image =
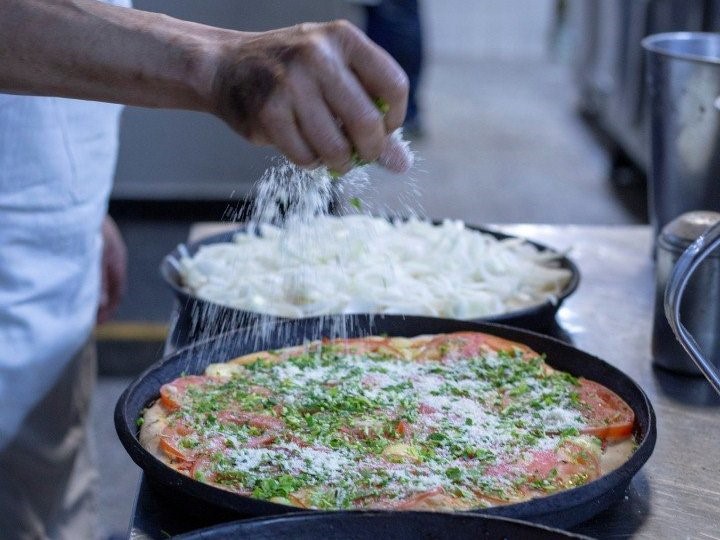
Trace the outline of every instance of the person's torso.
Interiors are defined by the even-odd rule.
[[[94,323],[100,284],[101,224],[106,211],[115,165],[120,105],[57,98],[0,94],[0,449],[10,440],[27,412],[47,390],[72,356],[88,338]]]

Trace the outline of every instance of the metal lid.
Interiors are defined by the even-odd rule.
[[[710,227],[720,221],[720,213],[712,211],[690,211],[679,216],[663,227],[659,240],[660,244],[667,244],[669,247],[683,250],[693,242],[704,232]]]

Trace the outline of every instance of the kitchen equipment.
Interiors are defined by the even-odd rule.
[[[696,32],[660,33],[647,37],[641,42],[646,51],[646,81],[650,107],[651,151],[649,194],[649,206],[651,221],[656,238],[664,225],[684,212],[701,209],[720,210],[720,113],[712,104],[720,93],[720,34]]]
[[[399,514],[395,512],[364,511],[344,512],[314,512],[230,522],[174,537],[180,540],[214,540],[226,538],[251,538],[255,540],[285,539],[302,540],[313,540],[320,538],[331,540],[401,540],[417,538],[455,540],[520,538],[536,540],[571,538],[584,539],[589,537],[511,519],[466,513],[410,512]]]
[[[706,377],[716,391],[720,393],[720,260],[713,252],[720,244],[720,223],[716,214],[713,218],[714,224],[702,233],[684,252],[673,269],[666,291],[664,301],[666,317],[675,335],[697,367]],[[685,310],[688,302],[697,309],[693,311]],[[689,298],[683,298],[687,289]],[[700,273],[696,277],[694,273],[699,269]],[[687,326],[683,323],[683,319],[689,322]]]
[[[180,246],[165,257],[160,266],[160,272],[164,280],[174,293],[177,300],[174,317],[175,321],[169,341],[171,348],[178,348],[209,337],[238,328],[251,326],[265,320],[275,320],[279,318],[221,305],[199,297],[183,285],[177,262],[185,252],[192,257],[202,245],[223,242],[230,242],[236,233],[245,231],[245,227],[239,227],[235,230],[211,236],[198,242]],[[548,300],[541,304],[498,315],[491,316],[475,320],[479,322],[495,322],[540,331],[546,331],[554,325],[556,313],[565,299],[575,291],[579,283],[580,275],[578,268],[569,258],[563,256],[558,259],[558,266],[569,270],[572,276],[565,288],[554,301]],[[512,238],[512,236],[479,227],[466,225],[470,229],[491,235],[499,239]],[[542,251],[550,250],[547,246],[527,241]]]
[[[653,361],[657,365],[670,370],[693,375],[702,375],[696,365],[685,353],[682,347],[673,334],[665,315],[664,298],[667,285],[676,263],[685,250],[702,234],[711,226],[720,221],[720,213],[705,211],[696,211],[683,214],[672,221],[664,227],[657,241],[656,264],[656,288],[652,343]],[[716,254],[707,259],[700,267],[700,271],[692,277],[684,296],[680,312],[689,332],[698,337],[699,345],[716,363],[720,361],[720,254]]]
[[[627,376],[618,369],[595,357],[549,337],[519,329],[493,324],[424,317],[363,315],[353,317],[347,328],[348,338],[376,333],[392,336],[408,336],[459,331],[480,331],[521,342],[546,355],[548,364],[577,376],[583,376],[605,385],[625,400],[635,412],[637,448],[629,460],[617,469],[586,485],[556,494],[521,503],[478,510],[484,514],[522,519],[553,526],[570,526],[588,519],[622,498],[630,481],[650,456],[655,445],[656,428],[654,411],[643,391]],[[132,458],[155,484],[165,500],[188,512],[198,512],[225,520],[241,516],[248,517],[300,511],[294,508],[236,494],[198,482],[164,465],[141,446],[137,438],[138,428],[136,422],[145,407],[158,397],[160,386],[184,374],[201,374],[210,362],[220,362],[257,350],[287,346],[300,343],[309,338],[332,334],[337,322],[314,317],[295,321],[276,322],[265,343],[258,343],[256,334],[240,329],[185,348],[155,364],[138,377],[119,398],[115,413],[115,425],[121,441]]]
[[[612,180],[628,180],[622,173],[630,165],[646,173],[649,167],[648,145],[649,131],[647,113],[648,105],[644,94],[643,73],[645,64],[641,40],[648,35],[664,32],[710,30],[712,18],[708,10],[708,0],[576,0],[566,3],[570,30],[576,41],[573,52],[575,81],[579,91],[579,108],[606,137],[612,159]]]

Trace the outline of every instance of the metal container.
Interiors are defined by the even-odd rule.
[[[165,257],[160,265],[160,273],[166,283],[173,291],[177,300],[173,316],[172,329],[168,344],[170,351],[233,329],[255,326],[283,318],[256,312],[247,311],[219,304],[196,295],[184,285],[179,263],[183,255],[193,256],[204,245],[222,242],[230,242],[236,233],[247,230],[244,226],[240,226],[235,230],[225,232],[205,238],[198,242],[180,246]],[[580,278],[579,268],[568,257],[558,256],[557,263],[559,267],[567,269],[571,274],[570,280],[557,297],[536,305],[475,319],[479,322],[495,322],[538,331],[546,333],[551,332],[555,324],[555,315],[565,299],[573,293],[578,286]],[[469,229],[493,236],[498,239],[509,239],[513,236],[471,225],[466,225]],[[551,250],[547,246],[528,240],[522,240],[542,251]]]
[[[687,374],[698,375],[702,374],[696,365],[686,353],[674,334],[665,316],[664,301],[667,287],[678,261],[686,250],[713,225],[720,222],[720,213],[705,211],[696,211],[681,215],[664,227],[657,241],[656,282],[655,311],[652,338],[652,351],[655,364],[670,370]],[[700,347],[713,363],[720,365],[720,254],[714,254],[706,259],[689,281],[682,302],[679,306],[679,314],[689,332],[695,336]]]
[[[651,148],[650,179],[648,193],[651,222],[656,237],[665,224],[684,212],[701,209],[720,210],[720,112],[712,105],[720,93],[720,34],[693,32],[654,34],[641,41],[646,53],[646,78],[650,110]]]
[[[711,226],[704,230],[697,238],[682,254],[675,265],[669,279],[664,298],[665,314],[675,336],[701,373],[707,378],[716,392],[720,395],[720,357],[718,343],[720,339],[720,298],[718,294],[720,273],[716,251],[720,244],[720,216],[714,212],[710,219],[705,223]],[[698,310],[697,314],[690,306]]]

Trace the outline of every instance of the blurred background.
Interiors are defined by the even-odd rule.
[[[647,112],[642,90],[643,57],[639,42],[645,35],[669,30],[720,30],[720,0],[418,0],[421,40],[415,30],[400,40],[416,63],[422,50],[417,90],[417,114],[406,128],[418,161],[408,177],[398,177],[371,168],[372,190],[366,197],[376,207],[401,208],[409,202],[432,218],[457,218],[473,224],[509,223],[646,224]],[[111,210],[125,237],[129,253],[129,287],[116,321],[98,329],[100,380],[94,403],[94,423],[101,464],[101,513],[108,533],[125,532],[140,471],[127,457],[114,432],[111,415],[117,397],[135,375],[161,355],[173,299],[156,271],[163,256],[186,239],[192,222],[221,220],[251,196],[253,185],[275,156],[272,150],[250,146],[217,119],[195,113],[126,108],[123,118],[121,146]],[[249,30],[263,30],[302,22],[347,18],[362,28],[378,13],[361,2],[337,0],[215,0],[135,1],[135,7],[220,26]],[[411,30],[400,25],[396,19],[388,28]]]

